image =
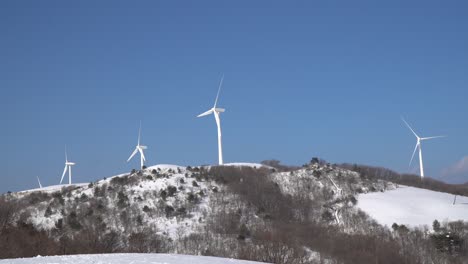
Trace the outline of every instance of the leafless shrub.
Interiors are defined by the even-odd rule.
[[[279,172],[285,172],[292,171],[300,169],[300,167],[298,166],[283,165],[279,160],[272,159],[270,160],[265,160],[261,162],[261,164],[272,167]]]
[[[17,203],[12,201],[7,201],[5,197],[0,197],[0,237],[7,226],[11,225],[15,215],[17,212]]]

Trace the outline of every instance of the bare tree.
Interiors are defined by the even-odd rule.
[[[9,224],[10,225],[14,218],[15,214],[17,211],[17,202],[7,201],[5,197],[0,197],[0,236]]]

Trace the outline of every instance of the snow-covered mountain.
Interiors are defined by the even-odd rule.
[[[72,223],[70,232],[80,231],[82,219],[99,217],[108,230],[129,234],[149,228],[161,234],[175,239],[177,229],[183,228],[184,234],[188,235],[194,229],[203,224],[203,216],[209,214],[210,209],[208,205],[210,196],[208,194],[219,187],[213,182],[207,182],[196,178],[197,174],[184,167],[172,165],[163,164],[149,167],[142,171],[119,175],[87,184],[60,185],[25,191],[13,194],[14,197],[27,202],[22,211],[29,213],[26,222],[31,223],[39,230],[53,230],[65,224],[65,228]],[[138,223],[138,225],[130,224],[126,222]]]
[[[74,222],[73,218],[83,218],[99,216],[108,230],[131,234],[148,228],[172,239],[182,235],[187,236],[200,230],[212,216],[214,207],[209,204],[212,196],[218,192],[224,192],[229,195],[229,190],[215,179],[208,177],[211,166],[194,168],[165,164],[160,164],[126,174],[122,174],[87,184],[59,185],[20,192],[10,195],[16,199],[25,202],[21,211],[27,212],[25,221],[32,224],[39,230],[54,230],[61,226],[72,224],[70,232],[79,231],[81,219]],[[338,168],[316,166],[291,172],[270,173],[269,177],[280,189],[283,194],[321,201],[317,209],[321,215],[325,212],[332,215],[331,223],[339,224],[341,215],[338,211],[344,207],[355,206],[347,200],[355,193],[362,193],[396,188],[394,185],[382,181],[370,182],[363,182],[357,173]],[[274,170],[270,167],[253,163],[231,163],[224,166],[229,167]],[[137,223],[137,225],[127,223]]]
[[[4,247],[4,257],[67,254],[102,253],[169,253],[216,256],[274,263],[347,263],[347,259],[354,258],[361,263],[378,260],[380,264],[390,259],[394,263],[411,263],[422,258],[435,259],[430,248],[422,248],[421,239],[432,239],[428,237],[416,240],[417,236],[408,233],[408,240],[415,239],[414,247],[403,246],[400,239],[394,241],[395,234],[380,224],[388,224],[382,221],[378,212],[386,212],[386,217],[399,208],[404,212],[415,211],[415,204],[422,208],[435,201],[408,203],[399,205],[388,203],[399,198],[409,200],[412,195],[424,199],[424,195],[410,188],[399,188],[396,184],[376,178],[364,177],[359,173],[328,164],[313,162],[297,169],[282,172],[268,166],[249,163],[235,163],[224,166],[204,166],[190,167],[162,164],[85,184],[55,186],[9,194],[0,197],[0,223],[2,200],[16,210],[7,221],[5,234],[19,238],[13,243],[0,243],[0,250]],[[364,254],[377,246],[388,249],[387,253]],[[405,223],[397,218],[388,218],[400,224]],[[428,219],[436,216],[428,213],[423,216]],[[466,199],[459,198],[460,208]],[[451,230],[451,226],[444,227],[440,230]],[[434,219],[430,219],[424,224],[431,224]],[[408,252],[412,247],[417,253]]]

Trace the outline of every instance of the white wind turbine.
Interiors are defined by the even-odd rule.
[[[40,181],[39,177],[37,176],[38,183],[41,190],[43,188]]]
[[[218,91],[213,108],[197,116],[197,117],[201,117],[206,116],[213,113],[216,121],[218,134],[218,151],[219,165],[223,165],[222,142],[222,137],[220,119],[219,113],[225,112],[225,109],[216,107],[221,87],[222,87],[223,79],[224,79],[224,75],[223,75],[220,81]]]
[[[421,141],[426,140],[432,139],[445,137],[446,136],[441,136],[423,137],[419,137],[407,122],[402,118],[403,121],[406,125],[411,131],[415,136],[417,138],[417,142],[410,161],[409,165],[411,165],[413,159],[417,149],[419,149],[419,155],[420,171],[420,175],[422,179],[424,176],[423,160],[422,155]]]
[[[68,169],[69,183],[70,184],[71,184],[71,180],[72,174],[71,167],[76,164],[73,162],[68,161],[67,155],[67,151],[65,149],[65,158],[66,156],[65,166],[61,179],[60,184],[62,184],[62,182],[67,171]]]
[[[129,162],[136,154],[138,151],[140,154],[140,158],[141,168],[143,168],[144,164],[144,163],[146,160],[144,154],[144,150],[147,149],[147,146],[140,145],[141,129],[141,121],[140,124],[138,139],[137,145],[135,149],[131,155],[128,159],[127,162]]]

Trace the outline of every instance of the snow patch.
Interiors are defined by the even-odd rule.
[[[459,220],[468,221],[468,197],[458,195],[455,205],[453,205],[454,195],[450,194],[412,187],[404,186],[398,188],[390,191],[362,194],[358,196],[358,207],[367,213],[381,224],[390,227],[394,223],[407,225],[412,227],[416,227],[426,225],[432,227],[433,220],[444,221],[455,221]]]
[[[19,194],[33,192],[39,191],[44,192],[51,193],[56,191],[60,191],[63,187],[81,187],[86,186],[90,183],[78,183],[74,184],[70,184],[72,185],[66,184],[57,185],[47,186],[42,188],[38,188],[34,189],[26,190],[18,192]]]
[[[241,162],[237,162],[235,163],[227,163],[222,165],[224,166],[228,166],[243,167],[260,168],[264,167],[265,168],[273,168],[269,166],[268,166],[258,163],[249,163]]]
[[[108,264],[125,264],[129,263],[138,264],[204,264],[258,264],[262,262],[247,261],[223,258],[202,256],[179,255],[175,254],[96,254],[92,255],[79,255],[57,256],[43,257],[39,256],[34,258],[14,259],[0,260],[0,264],[44,264],[48,263],[61,264],[87,264],[91,263]]]

